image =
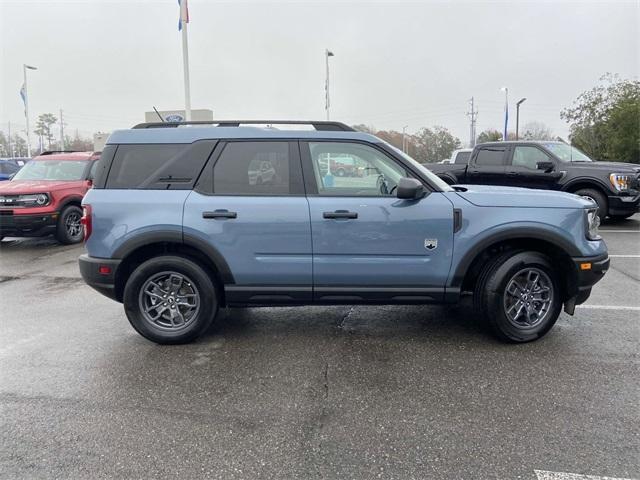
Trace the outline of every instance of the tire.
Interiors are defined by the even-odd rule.
[[[140,335],[158,344],[181,344],[193,341],[208,329],[218,312],[218,297],[216,287],[208,273],[187,257],[175,256],[160,256],[146,261],[137,267],[128,279],[124,291],[123,301],[126,314],[132,326]]]
[[[82,242],[84,235],[83,229],[80,220],[82,216],[82,210],[79,206],[71,205],[64,208],[59,216],[56,228],[55,237],[61,244],[73,244]]]
[[[513,251],[499,256],[487,265],[479,276],[474,294],[474,308],[483,319],[494,335],[501,340],[514,343],[528,342],[541,338],[553,327],[561,311],[562,305],[561,290],[558,276],[549,258],[541,253],[529,251]]]
[[[341,168],[336,171],[336,175],[339,177],[344,177],[346,172],[345,171],[345,170]]]
[[[617,221],[621,221],[629,218],[635,214],[636,213],[626,213],[628,214],[616,215],[611,215],[609,216],[611,220]]]
[[[598,208],[598,216],[602,222],[607,215],[608,209],[608,203],[606,198],[604,194],[597,190],[593,189],[585,188],[587,189],[582,189],[572,192],[576,195],[587,197],[591,198],[597,204]]]

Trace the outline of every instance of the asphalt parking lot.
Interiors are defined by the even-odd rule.
[[[476,326],[469,306],[335,307],[230,310],[200,342],[184,346],[158,346],[143,339],[129,326],[121,306],[94,292],[80,280],[76,259],[82,246],[59,246],[51,239],[5,239],[0,246],[0,359],[0,477],[5,478],[261,478],[524,479],[583,478],[544,472],[567,472],[598,477],[640,478],[640,213],[627,221],[600,227],[612,257],[611,270],[573,318],[563,314],[553,331],[541,341],[523,345],[502,345]]]

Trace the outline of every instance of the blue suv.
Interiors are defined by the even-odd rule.
[[[222,121],[200,126],[199,122],[145,124],[112,133],[102,153],[91,190],[85,195],[83,220],[87,253],[79,258],[81,274],[91,287],[123,304],[130,323],[142,336],[161,344],[192,342],[208,328],[222,307],[358,304],[417,304],[458,302],[464,292],[471,292],[477,314],[501,340],[524,343],[542,337],[555,323],[563,306],[569,314],[589,297],[592,286],[602,278],[610,265],[606,245],[598,235],[597,206],[590,200],[564,192],[490,186],[450,186],[418,163],[384,141],[336,122]],[[331,168],[345,160],[356,167],[359,175],[339,176]],[[314,128],[300,129],[303,122]]]

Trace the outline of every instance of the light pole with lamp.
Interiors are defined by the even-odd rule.
[[[503,141],[507,141],[508,120],[508,87],[505,86],[500,89],[505,92],[505,115],[504,122],[503,137]]]
[[[27,70],[37,70],[37,67],[31,66],[23,63],[23,70],[24,82],[20,93],[21,93],[25,108],[26,131],[27,141],[27,153],[30,158],[31,156],[31,145],[30,138],[29,117],[28,98],[27,75]]]
[[[521,99],[516,103],[516,122],[515,139],[518,140],[519,136],[519,109],[521,104],[526,101],[526,97]]]

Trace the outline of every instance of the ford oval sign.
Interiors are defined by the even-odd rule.
[[[184,121],[184,117],[182,115],[178,114],[170,114],[165,117],[165,120],[168,122],[180,122]]]

